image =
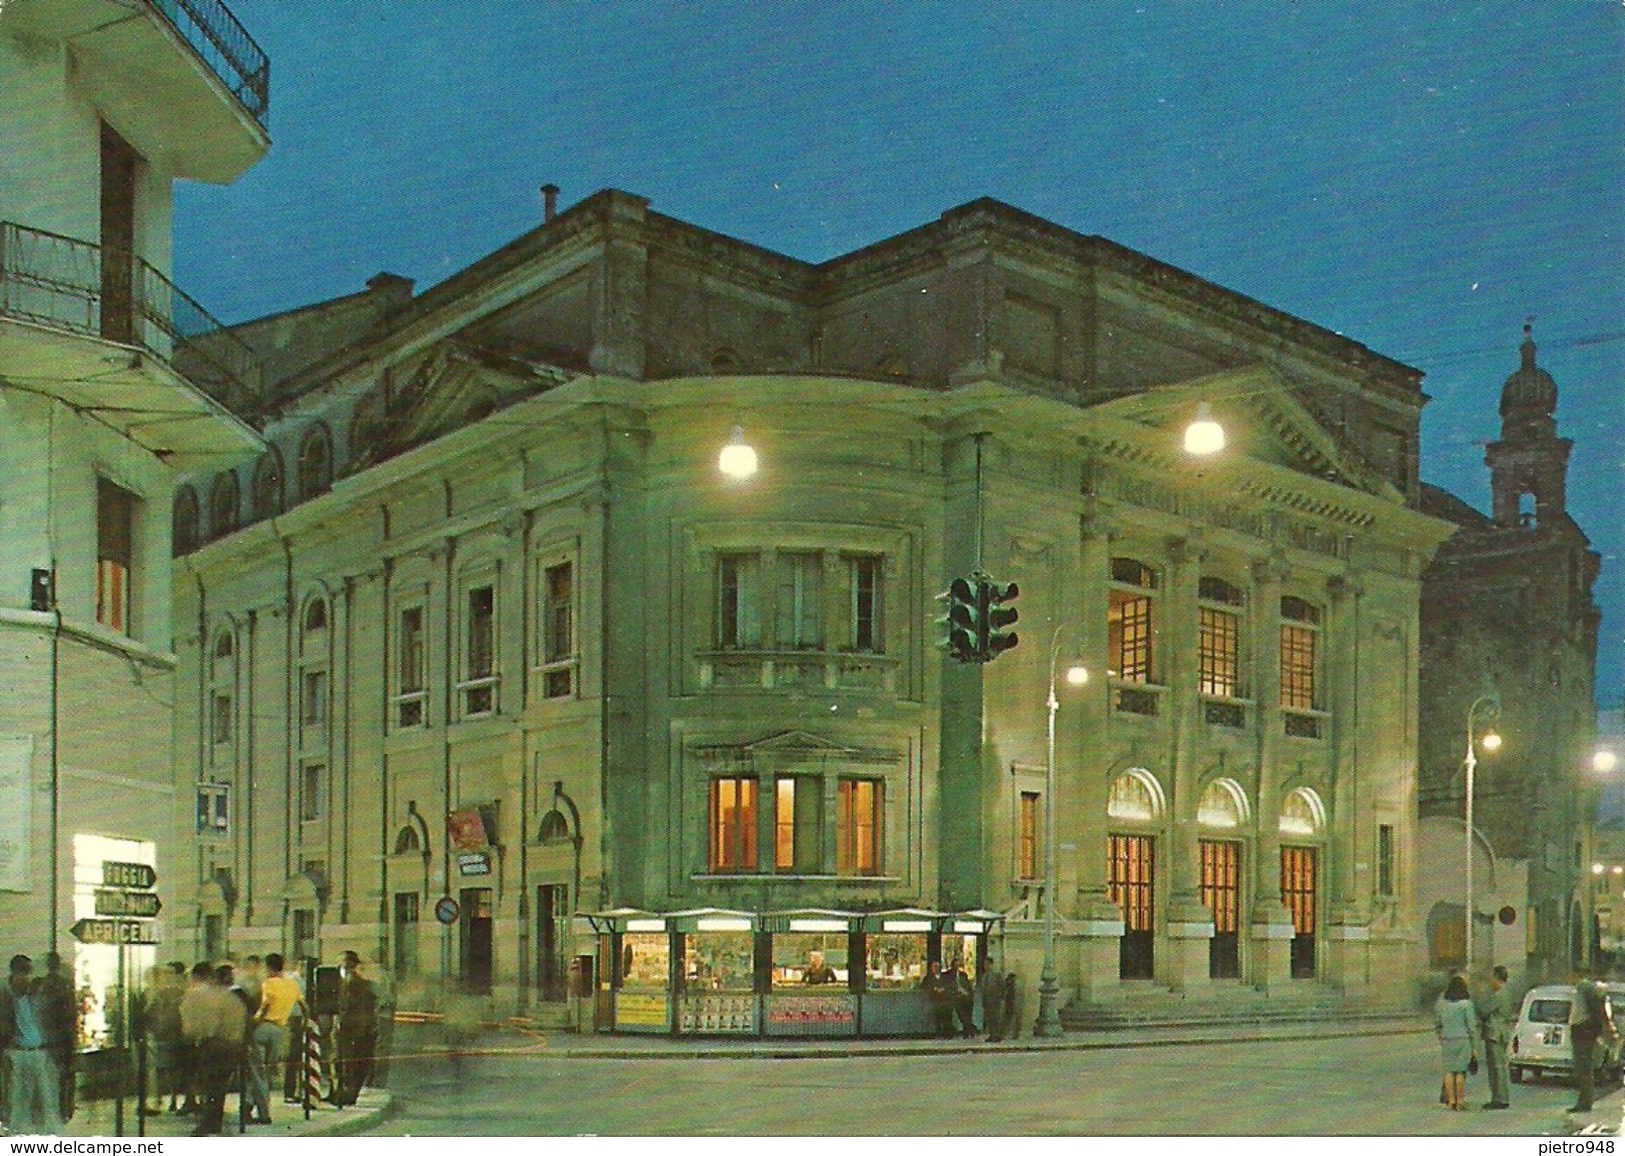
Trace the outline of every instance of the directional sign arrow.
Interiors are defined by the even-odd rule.
[[[151,889],[156,883],[156,870],[147,864],[112,861],[102,861],[102,884],[107,887],[119,887],[139,889]]]
[[[148,918],[156,917],[161,909],[161,901],[156,892],[118,889],[97,889],[95,893],[95,910],[97,915]]]
[[[153,924],[134,920],[81,918],[70,929],[72,935],[82,943],[116,945],[156,945],[156,929]]]

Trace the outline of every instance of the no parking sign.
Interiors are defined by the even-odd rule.
[[[442,925],[449,925],[456,922],[460,913],[460,908],[458,902],[450,896],[443,896],[437,902],[434,909],[436,918]]]

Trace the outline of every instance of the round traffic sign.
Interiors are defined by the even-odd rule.
[[[436,918],[441,924],[448,925],[456,922],[460,913],[460,908],[458,902],[450,896],[443,896],[437,902],[434,909]]]

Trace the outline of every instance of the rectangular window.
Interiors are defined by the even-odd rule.
[[[756,829],[758,784],[754,778],[728,777],[713,780],[710,789],[710,809],[709,869],[714,872],[735,872],[756,870],[757,861]]]
[[[817,650],[823,647],[823,557],[817,553],[787,553],[779,556],[779,585],[777,609],[778,648],[783,649]]]
[[[400,727],[415,727],[425,725],[427,718],[427,704],[424,611],[419,605],[400,609],[398,621],[397,654],[398,669],[397,722]]]
[[[775,782],[775,870],[791,871],[795,865],[795,826],[796,780],[792,778],[781,778]]]
[[[1316,668],[1319,627],[1319,611],[1299,598],[1287,597],[1281,600],[1281,707],[1290,710],[1315,710],[1317,705]]]
[[[573,584],[572,565],[567,562],[546,568],[544,575],[543,639],[542,656],[544,666],[543,687],[545,696],[549,698],[570,697],[573,689],[574,640],[573,625]]]
[[[98,532],[96,586],[96,619],[99,624],[122,633],[129,633],[131,622],[134,509],[136,500],[132,494],[104,479],[98,478]]]
[[[1384,824],[1378,826],[1378,894],[1383,897],[1390,897],[1394,895],[1395,862],[1394,829],[1392,825]]]
[[[853,601],[852,612],[853,635],[852,646],[856,652],[884,653],[881,613],[882,597],[882,559],[873,555],[852,558],[850,564]]]
[[[1109,593],[1108,641],[1109,672],[1125,682],[1151,683],[1152,635],[1152,602],[1150,597],[1112,589]]]
[[[880,852],[882,785],[878,780],[845,779],[839,782],[837,821],[837,873],[844,875],[875,875],[880,873]]]
[[[302,767],[301,786],[301,816],[304,821],[312,821],[321,818],[322,812],[323,781],[325,777],[325,766],[318,764],[308,764]]]
[[[301,701],[301,719],[304,726],[321,725],[326,718],[327,680],[326,672],[321,670],[305,670],[302,676]]]
[[[494,586],[481,586],[467,591],[465,678],[461,688],[463,694],[465,715],[491,714],[495,706],[495,659]]]
[[[1022,879],[1035,879],[1039,877],[1038,859],[1039,855],[1040,794],[1036,792],[1021,792],[1019,800],[1017,855],[1017,876]]]
[[[1198,645],[1199,689],[1202,694],[1227,698],[1239,698],[1239,618],[1233,613],[1205,606],[1199,608],[1199,638]]]
[[[230,694],[217,692],[212,697],[211,726],[211,740],[215,745],[229,743],[232,737],[232,698]]]
[[[721,555],[718,564],[718,618],[717,641],[719,649],[754,649],[760,646],[757,581],[759,559],[754,555]]]

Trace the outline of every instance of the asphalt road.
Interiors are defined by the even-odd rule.
[[[501,1054],[466,1056],[456,1065],[429,1045],[394,1062],[389,1079],[396,1110],[370,1134],[383,1136],[724,1135],[1565,1135],[1583,1128],[1618,1132],[1624,1098],[1616,1088],[1589,1118],[1565,1114],[1574,1092],[1561,1084],[1513,1085],[1510,1111],[1451,1113],[1438,1104],[1438,1051],[1431,1033],[1407,1035],[1041,1052],[979,1052],[916,1056],[876,1054],[790,1059],[572,1058],[539,1042],[491,1041]],[[1468,1079],[1471,1104],[1488,1099],[1483,1074]]]

